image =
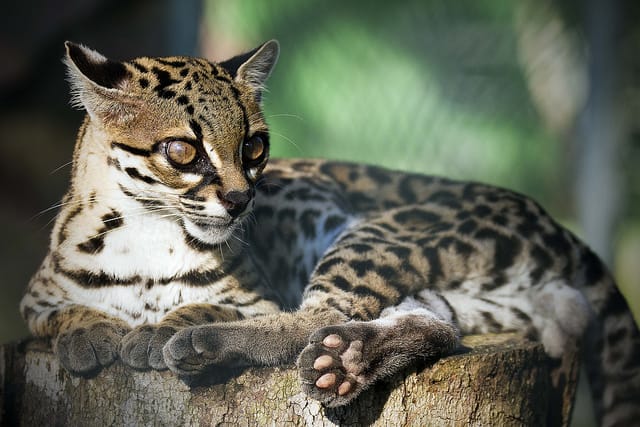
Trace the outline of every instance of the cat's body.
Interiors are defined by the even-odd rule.
[[[126,63],[115,63],[85,48],[68,44],[69,71],[79,101],[89,113],[77,142],[71,186],[53,231],[50,252],[32,281],[20,307],[34,335],[51,338],[63,365],[74,374],[91,375],[119,358],[136,369],[171,369],[182,375],[196,375],[220,366],[274,365],[297,360],[304,392],[330,406],[346,404],[372,383],[424,358],[439,357],[456,349],[459,334],[518,330],[538,338],[553,358],[576,345],[590,325],[585,351],[591,367],[595,395],[605,425],[640,416],[640,334],[619,291],[597,257],[528,198],[502,189],[351,164],[312,160],[277,160],[264,169],[268,155],[268,133],[260,109],[260,90],[277,57],[277,44],[271,42],[244,56],[216,65],[194,58],[142,58]]]

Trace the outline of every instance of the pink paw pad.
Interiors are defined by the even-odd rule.
[[[332,335],[329,335],[323,339],[323,343],[326,347],[333,348],[339,347],[342,343],[342,339],[339,335],[335,334],[330,334]]]
[[[318,371],[322,371],[335,365],[339,365],[342,363],[336,363],[332,356],[324,354],[318,357],[314,360],[313,368]],[[337,377],[334,373],[327,373],[322,375],[316,380],[315,385],[321,389],[327,389],[336,385]],[[341,346],[344,342],[340,336],[336,334],[330,334],[323,339],[322,343],[325,347],[333,349]],[[353,389],[353,384],[348,381],[343,381],[337,388],[338,395],[343,396],[349,393]],[[356,346],[357,350],[361,350],[361,342],[353,343],[349,348]]]

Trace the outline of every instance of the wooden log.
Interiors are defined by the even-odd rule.
[[[296,372],[293,366],[248,369],[224,383],[190,387],[169,372],[138,372],[117,363],[91,379],[73,377],[63,370],[51,352],[33,342],[3,346],[0,350],[2,425],[46,426],[139,425],[301,426],[366,425],[380,426],[537,425],[568,425],[578,374],[577,356],[569,354],[559,363],[547,358],[541,346],[513,334],[467,336],[463,341],[468,351],[441,359],[430,365],[416,368],[378,384],[346,408],[326,409],[301,393]]]

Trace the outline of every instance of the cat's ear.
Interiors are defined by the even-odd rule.
[[[224,68],[237,80],[246,82],[255,89],[258,95],[261,93],[264,88],[265,83],[276,63],[279,55],[279,43],[275,40],[270,40],[249,52],[234,57],[218,64]]]
[[[92,118],[97,118],[104,121],[127,121],[133,115],[136,102],[134,98],[125,91],[131,75],[123,63],[110,60],[99,53],[84,46],[67,41],[65,42],[66,54],[64,61],[67,66],[68,78],[71,86],[72,104],[76,107],[85,109]]]

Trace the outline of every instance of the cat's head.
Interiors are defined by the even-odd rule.
[[[207,243],[218,243],[228,239],[239,220],[249,212],[252,205],[255,185],[267,162],[269,151],[269,136],[261,108],[261,96],[265,83],[277,60],[279,49],[277,41],[269,41],[249,52],[219,63],[191,57],[138,58],[122,62],[113,61],[86,47],[67,42],[65,60],[72,89],[73,103],[87,111],[94,138],[81,138],[79,144],[98,144],[102,146],[78,151],[88,158],[90,152],[103,152],[118,186],[127,197],[134,198],[152,209],[166,209],[179,218],[189,234]],[[75,163],[87,161],[78,155]]]

